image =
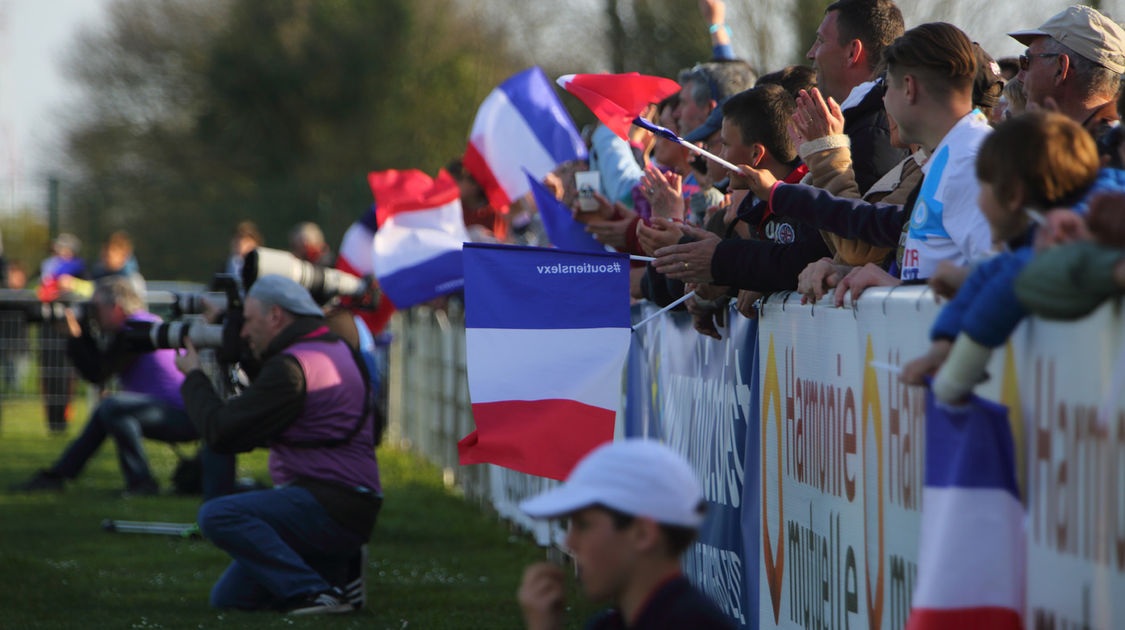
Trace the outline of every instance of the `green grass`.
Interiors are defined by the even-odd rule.
[[[22,481],[59,455],[68,438],[47,437],[41,406],[34,402],[4,401],[0,438],[0,629],[148,628],[189,629],[236,628],[517,628],[522,626],[514,595],[524,565],[545,558],[545,552],[524,536],[443,486],[440,471],[412,454],[388,448],[379,451],[386,500],[370,545],[367,610],[349,615],[292,619],[271,612],[251,613],[211,610],[207,593],[229,561],[227,555],[205,541],[103,532],[102,519],[192,522],[200,499],[170,495],[123,498],[118,494],[123,483],[112,444],[105,445],[83,473],[64,493],[22,495],[5,492],[10,483]],[[176,460],[168,446],[153,442],[145,444],[156,476],[162,483],[169,479]],[[267,479],[264,451],[239,457],[239,475]],[[579,627],[594,607],[581,602],[572,612],[571,627]],[[71,437],[80,429],[87,412],[80,403],[73,411]]]

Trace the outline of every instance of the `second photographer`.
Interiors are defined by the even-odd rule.
[[[136,324],[158,322],[159,318],[145,311],[133,283],[126,276],[103,277],[96,285],[89,315],[109,338],[104,346],[100,345],[88,327],[80,324],[72,311],[66,311],[67,356],[84,379],[96,384],[104,384],[111,376],[118,375],[122,391],[103,399],[95,409],[81,434],[66,449],[55,463],[26,482],[12,487],[16,491],[63,490],[66,481],[76,477],[108,436],[116,442],[119,463],[126,481],[126,492],[134,494],[155,494],[159,487],[152,475],[143,446],[142,437],[172,443],[199,440],[198,433],[185,412],[179,389],[184,377],[175,369],[175,350],[135,351],[127,338],[128,331]],[[205,445],[202,456],[204,497],[209,498],[229,493],[234,483],[234,456],[214,454]]]

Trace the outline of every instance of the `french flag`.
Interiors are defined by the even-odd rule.
[[[385,295],[399,308],[405,308],[460,289],[463,285],[461,262],[461,246],[468,238],[461,209],[459,188],[455,180],[443,170],[435,180],[419,170],[398,171],[370,172],[368,179],[375,198],[377,229],[374,233],[372,263],[375,274]]]
[[[476,430],[459,442],[460,464],[491,463],[534,475],[562,480],[588,451],[613,438],[616,412],[621,396],[621,378],[630,343],[629,260],[627,255],[579,253],[550,249],[465,243],[464,251],[466,344],[469,389]]]
[[[1025,549],[1024,512],[1020,499],[1016,474],[1013,440],[1006,407],[974,396],[963,406],[951,407],[935,401],[932,391],[926,394],[926,468],[917,584],[907,630],[927,630],[940,628],[1017,630],[1023,627]]]
[[[573,218],[570,209],[563,204],[541,183],[529,173],[527,177],[544,229],[551,244],[560,249],[581,252],[605,252],[606,248],[589,233],[585,231],[585,226]]]
[[[482,186],[493,208],[505,208],[529,191],[524,169],[540,181],[560,163],[588,157],[586,147],[553,87],[539,67],[533,67],[509,78],[491,92],[481,105],[474,120],[464,159],[464,167]]]
[[[618,136],[627,140],[630,126],[649,104],[656,103],[681,90],[680,85],[670,79],[631,72],[622,74],[578,74],[564,75],[557,80],[558,85],[587,105],[599,120]]]
[[[378,226],[376,206],[372,205],[364,215],[347,229],[344,235],[336,262],[336,269],[361,277],[374,275],[374,236]],[[382,331],[395,311],[395,306],[387,296],[383,295],[376,309],[354,309],[355,314],[359,316],[374,335]],[[345,299],[345,307],[350,305]]]

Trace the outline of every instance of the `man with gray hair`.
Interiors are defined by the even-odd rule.
[[[108,436],[116,443],[119,463],[126,481],[126,492],[132,494],[155,494],[159,488],[150,471],[141,437],[172,443],[198,440],[199,436],[185,412],[179,389],[184,377],[176,371],[174,350],[136,351],[126,337],[131,329],[160,321],[159,317],[145,311],[143,302],[128,276],[113,275],[98,280],[90,306],[90,317],[110,338],[108,344],[100,345],[88,326],[81,325],[74,312],[67,308],[63,334],[68,336],[67,353],[74,366],[86,380],[100,385],[114,375],[118,377],[122,391],[102,400],[95,409],[79,437],[72,442],[53,465],[26,482],[12,487],[14,491],[61,491],[67,481],[75,478]],[[205,449],[202,456],[204,496],[217,496],[233,490],[234,462],[233,456],[218,456]]]
[[[1038,28],[1008,33],[1028,48],[1019,58],[1020,72],[1017,78],[1023,83],[1028,102],[1042,106],[1053,100],[1060,112],[1083,126],[1100,144],[1103,137],[1119,123],[1116,105],[1121,75],[1125,70],[1125,29],[1092,7],[1074,5],[1053,16]]]
[[[703,126],[711,112],[733,95],[753,87],[756,77],[754,72],[748,63],[742,60],[724,60],[699,64],[682,72],[679,78],[682,86],[679,104],[673,114],[681,134],[685,136]],[[704,135],[709,137],[713,131]]]
[[[363,546],[369,538],[382,501],[378,466],[374,450],[378,440],[365,365],[349,346],[325,326],[322,311],[305,289],[291,279],[273,274],[259,277],[246,294],[242,335],[261,367],[250,386],[240,395],[224,402],[200,369],[199,358],[190,342],[175,363],[186,376],[181,390],[188,414],[206,443],[219,452],[244,452],[266,444],[270,449],[270,473],[276,489],[231,495],[209,501],[200,508],[198,523],[204,535],[231,556],[233,561],[211,591],[211,604],[218,608],[283,611],[291,614],[342,613],[365,605]]]

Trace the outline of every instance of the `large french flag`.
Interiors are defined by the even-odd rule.
[[[398,308],[405,308],[460,289],[463,285],[461,262],[461,245],[468,240],[461,208],[459,187],[453,178],[443,170],[434,180],[419,170],[398,171],[371,172],[368,177],[375,198],[377,230],[373,238],[372,266],[383,291]]]
[[[491,92],[481,105],[474,120],[464,159],[464,166],[483,188],[492,206],[496,208],[506,207],[529,191],[524,171],[529,172],[540,181],[560,163],[587,157],[587,150],[569,115],[559,99],[553,86],[539,67],[533,67],[509,78]]]
[[[630,340],[628,255],[577,253],[550,249],[466,243],[464,250],[466,328],[468,381],[476,430],[459,442],[460,464],[491,463],[538,476],[563,480],[580,458],[598,445],[612,439],[617,408],[621,397],[621,380]]]
[[[927,393],[926,468],[917,585],[907,626],[908,630],[926,630],[942,628],[1015,630],[1022,628],[1026,541],[1024,519],[1016,475],[1013,440],[1006,407],[974,396],[963,406],[951,407],[936,401],[931,391]]]

